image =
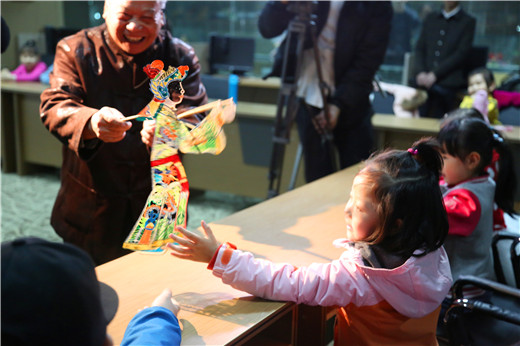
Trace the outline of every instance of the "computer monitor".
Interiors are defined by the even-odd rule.
[[[239,37],[235,37],[224,35],[210,35],[209,56],[210,74],[214,74],[219,70],[224,70],[238,75],[242,75],[247,72],[253,69],[254,63],[255,42],[253,38]]]
[[[44,55],[42,55],[42,60],[49,65],[53,63],[57,43],[63,38],[70,35],[74,34],[80,30],[75,28],[65,27],[59,27],[45,26],[44,28],[46,47],[46,51]]]

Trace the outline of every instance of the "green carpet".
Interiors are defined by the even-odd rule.
[[[1,173],[1,217],[0,232],[2,241],[12,240],[24,236],[37,236],[48,240],[62,242],[61,238],[56,234],[50,224],[50,217],[52,209],[60,184],[58,171],[53,169],[46,169],[42,168],[39,172],[23,176],[12,173]],[[190,191],[190,197],[188,205],[188,229],[194,229],[200,226],[200,221],[213,222],[262,201],[259,199],[212,191],[196,191]]]

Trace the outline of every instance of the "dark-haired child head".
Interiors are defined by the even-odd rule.
[[[459,117],[452,119],[443,125],[437,137],[443,154],[444,165],[443,172],[444,181],[451,187],[467,180],[487,174],[486,168],[492,163],[494,149],[499,155],[499,171],[495,179],[496,184],[495,199],[498,206],[509,214],[514,214],[514,192],[516,188],[516,179],[513,166],[513,158],[512,153],[501,134],[480,119]]]
[[[352,190],[355,191],[357,184],[363,184],[371,189],[371,193],[375,214],[378,220],[372,232],[365,237],[363,241],[380,246],[388,252],[407,258],[419,250],[416,254],[423,255],[436,249],[441,246],[448,232],[448,224],[438,183],[442,165],[442,160],[435,142],[431,139],[424,139],[415,143],[409,151],[389,150],[375,154],[368,159],[365,167],[356,177]],[[349,227],[348,222],[349,202],[345,211],[347,218],[347,231]]]

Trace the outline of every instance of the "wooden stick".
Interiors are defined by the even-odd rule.
[[[139,117],[146,117],[140,114],[136,114],[138,115],[129,116],[122,119],[124,121],[129,121],[135,119]]]
[[[195,114],[201,113],[211,109],[212,108],[220,101],[215,101],[204,105],[200,106],[189,110],[178,115],[177,114],[177,118],[182,118]]]
[[[213,102],[194,108],[182,113],[177,115],[178,120],[179,119],[184,118],[191,115],[201,113],[206,111],[209,110],[215,106],[219,101],[213,101]],[[137,115],[129,116],[122,119],[123,121],[127,121],[135,119],[139,117],[147,117],[138,113]]]

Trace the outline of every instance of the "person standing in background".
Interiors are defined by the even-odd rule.
[[[130,251],[122,249],[122,244],[138,218],[151,190],[150,156],[148,146],[152,127],[145,127],[138,121],[125,121],[124,117],[139,113],[153,98],[149,88],[149,79],[143,70],[144,66],[158,59],[163,61],[165,66],[187,65],[189,69],[188,76],[183,82],[185,94],[179,109],[200,105],[207,102],[206,91],[201,82],[199,60],[191,46],[172,36],[165,28],[164,1],[105,0],[103,17],[106,22],[99,26],[82,30],[76,34],[62,39],[57,46],[53,70],[50,77],[50,87],[42,93],[40,111],[41,119],[46,128],[63,143],[63,163],[61,171],[61,184],[51,216],[51,223],[56,232],[67,242],[75,244],[87,251],[98,265],[114,259]]]
[[[407,5],[407,1],[392,1],[394,12],[389,42],[385,57],[385,64],[396,65],[403,65],[405,53],[412,51],[412,45],[417,39],[419,29],[421,22],[418,13]]]
[[[373,130],[370,119],[373,112],[369,99],[374,75],[383,61],[389,38],[393,11],[390,1],[367,2],[363,1],[318,1],[312,12],[316,15],[316,39],[319,50],[321,69],[324,81],[329,91],[327,99],[329,113],[325,114],[320,89],[310,30],[307,29],[301,66],[301,74],[297,83],[297,95],[300,99],[296,120],[299,135],[303,150],[306,182],[310,182],[332,173],[334,169],[330,151],[322,139],[323,129],[332,132],[334,144],[339,154],[340,168],[344,168],[366,159],[373,148]],[[288,9],[292,2],[284,1],[269,1],[263,9],[258,24],[261,35],[265,38],[273,38],[280,35],[285,31],[296,14]],[[273,70],[269,76],[281,76],[286,40],[277,50]],[[287,65],[293,65],[297,62],[292,58]]]
[[[421,32],[414,51],[412,80],[409,82],[412,86],[424,89],[428,92],[428,98],[426,102],[420,109],[421,117],[441,118],[448,112],[457,108],[462,98],[458,95],[467,88],[467,78],[464,67],[472,47],[476,23],[475,19],[463,11],[458,1],[444,1],[443,11],[430,13],[424,21]]]

